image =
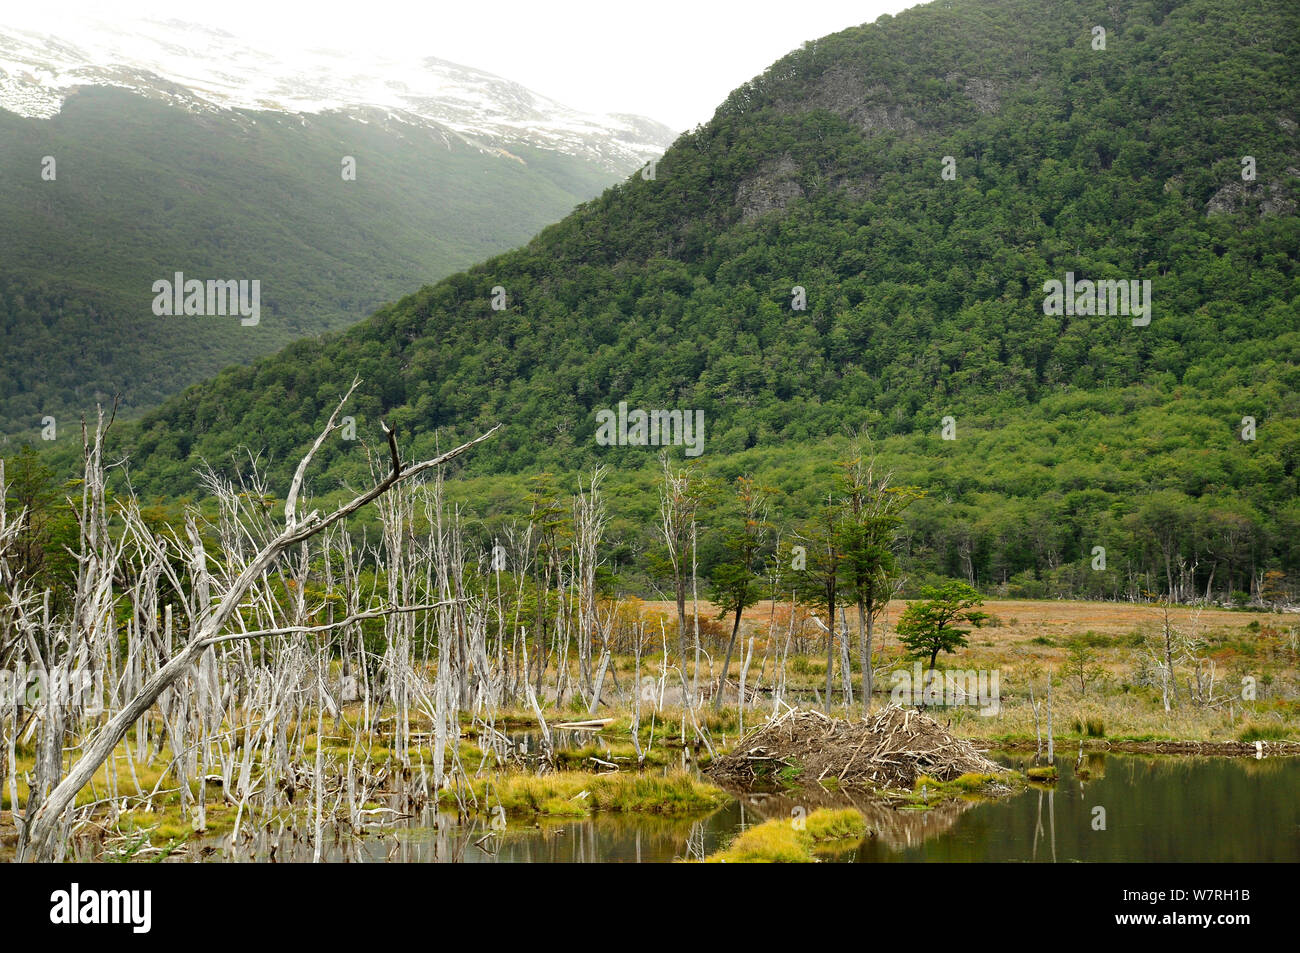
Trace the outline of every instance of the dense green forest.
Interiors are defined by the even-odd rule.
[[[316,493],[368,480],[367,451],[381,448],[380,419],[395,427],[412,459],[503,422],[503,431],[477,450],[454,487],[481,521],[485,542],[528,515],[530,478],[548,470],[559,493],[573,491],[575,474],[608,463],[616,585],[655,589],[656,448],[598,446],[596,411],[617,406],[703,410],[707,437],[696,467],[722,487],[747,473],[773,490],[774,538],[813,518],[853,435],[863,435],[894,483],[924,489],[901,523],[901,562],[913,583],[950,575],[1004,595],[1134,597],[1144,592],[1259,596],[1270,569],[1293,591],[1300,566],[1300,225],[1300,111],[1293,77],[1300,59],[1300,10],[1284,0],[1052,4],[1035,0],[957,0],[928,5],[805,45],[732,94],[709,123],[678,140],[649,177],[634,176],[540,233],[531,243],[419,290],[346,332],[303,343],[187,390],[118,435],[136,489],[148,497],[195,494],[201,461],[232,470],[260,452],[280,487],[354,375],[364,378],[352,408],[361,440],[330,440],[317,457]],[[1066,277],[1152,282],[1150,324],[1136,326],[1128,314],[1044,314],[1044,282]],[[725,558],[715,535],[703,543],[705,573]],[[70,468],[76,451],[67,441],[49,459]],[[1244,156],[1253,157],[1256,178],[1242,179]],[[1094,568],[1096,546],[1107,549],[1106,569]]]
[[[93,87],[71,97],[57,117],[29,120],[0,110],[0,370],[0,436],[15,440],[36,435],[46,414],[70,427],[83,413],[120,395],[124,414],[142,411],[224,368],[275,352],[293,340],[353,325],[385,301],[516,245],[612,182],[616,176],[586,160],[523,147],[510,159],[427,129],[372,116],[370,122],[335,113],[307,117],[247,111],[200,114],[122,90]],[[243,327],[237,319],[156,317],[151,284],[178,271],[202,279],[254,278],[262,282],[261,322]],[[343,180],[341,162],[346,154],[357,159],[356,180]],[[55,158],[53,181],[42,178],[44,156]]]

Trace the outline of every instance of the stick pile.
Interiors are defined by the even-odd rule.
[[[920,711],[891,705],[871,718],[856,722],[834,719],[812,709],[793,709],[746,734],[730,754],[717,758],[707,771],[716,780],[744,788],[773,779],[787,768],[795,769],[804,780],[821,782],[833,778],[843,786],[880,788],[911,789],[921,774],[946,782],[966,773],[1003,773],[1006,769],[985,757],[966,740],[955,738],[936,721]]]

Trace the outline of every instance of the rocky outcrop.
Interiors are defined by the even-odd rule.
[[[1259,217],[1293,214],[1296,210],[1297,205],[1280,178],[1262,182],[1231,181],[1225,184],[1207,201],[1206,215],[1231,214],[1254,207]],[[1288,167],[1286,171],[1287,176],[1300,177],[1300,168]]]
[[[784,209],[793,201],[804,196],[804,190],[798,180],[799,167],[789,155],[785,154],[776,159],[763,163],[756,173],[742,180],[737,187],[736,204],[740,208],[742,221],[749,222],[770,212]]]

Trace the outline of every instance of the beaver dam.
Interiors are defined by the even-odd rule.
[[[953,736],[937,721],[920,711],[891,705],[874,716],[856,722],[832,718],[814,709],[793,709],[743,736],[731,753],[717,758],[706,771],[717,782],[747,790],[782,782],[833,783],[841,788],[911,791],[922,777],[941,783],[953,782],[964,776],[977,776],[994,787],[1005,786],[1009,791],[1017,775],[991,760],[965,740]]]

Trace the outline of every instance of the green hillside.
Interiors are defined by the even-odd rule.
[[[120,394],[124,413],[140,412],[223,368],[274,352],[293,340],[352,325],[386,301],[523,241],[611,182],[611,174],[584,160],[523,148],[513,158],[490,154],[438,133],[375,116],[364,122],[337,113],[306,117],[256,112],[197,114],[115,88],[91,88],[71,97],[59,116],[28,120],[0,110],[0,431],[11,440],[34,434],[46,414],[70,425],[85,411]],[[242,326],[237,318],[163,319],[152,314],[152,283],[178,272],[202,279],[240,278],[261,281],[261,322],[255,327]],[[345,154],[358,161],[355,182],[341,176]],[[56,159],[54,181],[40,176],[45,155]]]
[[[904,557],[915,576],[952,574],[1024,594],[1053,594],[1098,544],[1113,548],[1112,570],[1068,591],[1120,596],[1138,576],[1160,587],[1181,560],[1197,587],[1245,589],[1265,570],[1300,571],[1300,217],[1300,110],[1294,76],[1300,60],[1300,9],[1290,2],[1090,2],[1063,6],[1039,0],[958,0],[928,5],[805,45],[732,94],[708,124],[677,141],[649,180],[636,175],[542,232],[528,245],[423,288],[343,333],[294,345],[249,367],[235,367],[165,403],[123,436],[135,485],[148,495],[194,493],[200,459],[229,466],[238,447],[264,451],[282,481],[355,374],[365,379],[354,408],[360,434],[374,447],[381,417],[396,427],[413,459],[501,421],[504,431],[469,463],[478,511],[490,520],[524,512],[525,474],[614,465],[618,527],[630,563],[653,545],[653,447],[599,447],[596,411],[617,406],[702,410],[707,428],[701,467],[723,479],[749,470],[781,491],[783,520],[809,514],[848,435],[865,430],[896,477],[929,493],[908,512]],[[1129,314],[1044,314],[1045,281],[1151,281],[1151,323],[1135,326]],[[317,491],[367,479],[364,442],[332,441],[318,457]],[[358,260],[389,261],[389,245],[336,228]],[[1253,156],[1257,178],[1242,180],[1242,156]],[[493,287],[506,289],[508,308],[492,309]],[[807,310],[792,308],[794,287],[806,289]],[[1255,440],[1242,439],[1243,417],[1255,418]],[[1105,49],[1093,49],[1095,25],[1105,27]],[[944,179],[945,155],[954,157],[956,179]]]

